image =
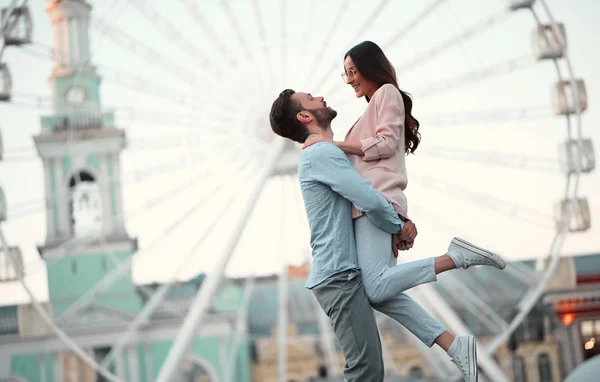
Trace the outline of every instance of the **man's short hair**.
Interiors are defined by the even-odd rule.
[[[273,102],[270,114],[270,123],[273,131],[278,135],[292,140],[301,143],[305,142],[309,134],[308,128],[297,119],[297,113],[304,110],[301,104],[291,98],[295,91],[291,89],[286,89],[280,93],[277,99]]]

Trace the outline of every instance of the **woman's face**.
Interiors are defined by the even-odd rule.
[[[365,96],[371,98],[377,89],[377,85],[373,82],[363,77],[356,67],[351,57],[348,55],[344,61],[344,67],[346,75],[346,83],[350,85],[354,89],[356,97],[359,98]]]

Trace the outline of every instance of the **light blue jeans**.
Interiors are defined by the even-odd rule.
[[[434,267],[434,258],[419,260],[398,265],[392,251],[392,235],[378,228],[364,215],[354,220],[354,231],[362,280],[365,291],[373,308],[385,314],[401,324],[411,332],[425,344],[430,347],[434,344],[436,338],[446,330],[442,324],[428,313],[417,303],[403,292],[417,285],[437,280]]]

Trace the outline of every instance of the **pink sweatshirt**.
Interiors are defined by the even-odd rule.
[[[401,216],[407,218],[407,200],[404,191],[407,185],[407,174],[405,162],[405,113],[403,99],[398,89],[391,84],[384,84],[375,92],[361,118],[354,124],[345,137],[345,141],[360,141],[364,157],[348,154],[350,161],[359,174],[369,182],[390,202]],[[361,216],[362,212],[353,207],[353,218]]]

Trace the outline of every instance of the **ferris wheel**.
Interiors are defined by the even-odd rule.
[[[56,40],[37,41],[33,36],[31,4],[14,0],[2,13],[3,48],[0,53],[0,100],[21,110],[49,113],[58,106],[55,97],[19,91],[20,78],[10,72],[11,61],[3,58],[4,48],[20,49],[20,53],[47,65],[81,60],[94,63],[76,68],[75,81],[65,101],[72,110],[86,111],[80,116],[46,119],[52,128],[64,130],[67,154],[77,155],[82,134],[98,126],[123,127],[126,133],[114,133],[116,155],[128,144],[123,154],[122,174],[103,184],[93,172],[74,172],[69,191],[57,191],[36,200],[19,200],[5,183],[0,192],[0,222],[9,229],[34,216],[44,218],[51,203],[69,203],[78,229],[51,249],[61,258],[89,243],[111,247],[100,212],[104,193],[118,184],[123,193],[108,224],[111,230],[135,232],[141,240],[138,252],[122,259],[113,250],[114,268],[54,318],[35,298],[27,283],[51,264],[25,260],[9,247],[11,236],[0,231],[3,250],[43,320],[70,350],[109,381],[121,381],[107,366],[164,302],[170,287],[202,262],[207,276],[186,313],[185,320],[156,381],[171,381],[190,348],[191,335],[203,324],[233,258],[235,263],[242,250],[263,251],[243,231],[253,228],[272,241],[273,253],[255,261],[251,274],[264,271],[260,264],[272,263],[280,274],[279,324],[288,322],[286,264],[303,259],[308,241],[295,174],[300,148],[271,134],[266,113],[277,93],[287,87],[322,95],[340,115],[334,122],[335,134],[343,134],[364,108],[364,100],[356,100],[340,77],[344,52],[363,39],[377,42],[396,67],[401,88],[412,94],[415,104],[414,115],[421,121],[422,146],[409,160],[409,211],[421,229],[420,256],[439,254],[448,235],[463,235],[514,260],[528,254],[538,257],[534,268],[511,262],[502,275],[506,284],[515,285],[516,305],[508,318],[472,290],[484,289],[487,275],[471,278],[445,274],[439,282],[462,292],[461,309],[473,314],[489,335],[479,353],[479,365],[491,381],[507,380],[492,354],[511,336],[535,306],[557,268],[566,236],[590,229],[589,201],[579,191],[580,178],[596,168],[592,141],[584,135],[581,117],[587,108],[586,82],[575,74],[568,54],[567,29],[543,0],[515,0],[482,5],[468,0],[436,0],[408,5],[386,0],[371,2],[340,0],[330,2],[271,0],[203,2],[180,0],[170,8],[156,3],[117,0],[94,11],[86,22],[93,42],[82,58],[57,48]],[[156,289],[142,288],[146,300],[103,362],[98,362],[64,332],[70,317],[86,308],[107,289],[146,263],[155,264],[148,277],[164,282]],[[464,334],[473,332],[441,292],[427,284],[412,291],[414,298],[435,314],[451,331]],[[18,167],[38,156],[30,148],[16,147],[0,134],[0,165]],[[111,112],[85,101],[91,96],[82,89],[89,71],[97,71],[104,81],[104,99],[113,99]],[[318,316],[330,368],[339,370],[326,320]],[[286,378],[285,331],[279,332],[280,378]],[[240,320],[245,320],[254,280],[247,278]],[[176,259],[163,256],[176,242],[183,249]],[[284,255],[296,245],[296,258]]]

